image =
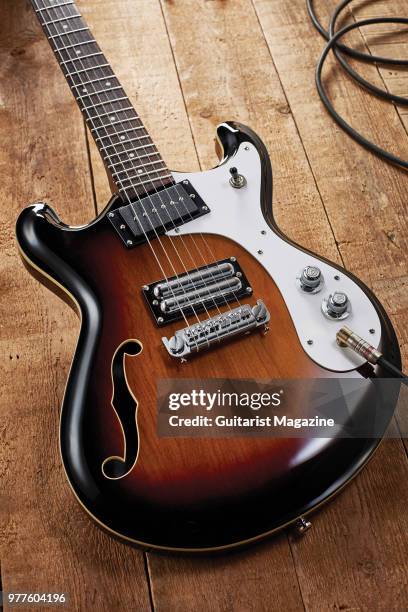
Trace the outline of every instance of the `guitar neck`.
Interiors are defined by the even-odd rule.
[[[33,7],[71,89],[93,137],[116,189],[128,201],[164,186],[173,184],[173,178],[115,74],[73,1],[59,0],[31,0]]]

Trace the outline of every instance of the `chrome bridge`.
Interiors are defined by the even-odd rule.
[[[224,305],[231,301],[238,301],[242,298],[251,294],[252,290],[244,273],[235,257],[217,261],[185,273],[144,286],[143,291],[144,296],[158,325],[163,325],[203,311],[211,309],[220,305]]]
[[[247,304],[237,307],[231,310],[208,319],[176,331],[175,335],[169,338],[163,337],[162,340],[168,352],[172,357],[185,359],[192,354],[208,348],[218,343],[223,342],[231,338],[248,333],[258,328],[261,328],[266,331],[268,323],[270,319],[270,314],[262,300],[258,300],[254,306]]]

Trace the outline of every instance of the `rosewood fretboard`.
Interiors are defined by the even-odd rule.
[[[61,0],[31,0],[33,6],[64,74],[70,86],[107,168],[118,190],[127,201],[165,185],[173,184],[173,179],[158,151],[107,60],[91,33],[74,2]]]

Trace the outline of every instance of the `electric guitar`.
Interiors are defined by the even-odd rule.
[[[214,169],[198,173],[170,172],[73,1],[32,0],[32,5],[104,161],[114,195],[102,213],[85,227],[67,226],[46,203],[38,202],[22,210],[15,229],[22,258],[31,273],[73,305],[81,319],[81,330],[66,389],[61,415],[60,442],[65,473],[77,499],[98,524],[123,540],[149,548],[183,551],[221,550],[256,540],[301,519],[300,530],[308,525],[303,517],[341,489],[370,458],[378,443],[377,438],[311,437],[161,437],[157,430],[157,380],[186,379],[294,379],[367,378],[369,390],[353,402],[353,417],[369,410],[373,397],[370,380],[388,375],[361,355],[338,346],[335,336],[345,321],[396,365],[401,363],[395,332],[382,306],[366,286],[347,271],[299,246],[281,233],[272,214],[272,169],[266,148],[256,133],[236,122],[225,122],[217,128],[220,162]],[[306,413],[312,399],[306,384],[301,400]]]

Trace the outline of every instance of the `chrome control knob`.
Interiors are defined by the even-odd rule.
[[[335,291],[334,293],[330,294],[328,298],[323,300],[322,305],[322,311],[328,318],[341,320],[347,317],[350,313],[350,303],[347,295],[343,292],[339,291]]]
[[[320,291],[323,280],[323,276],[320,269],[316,266],[306,266],[299,275],[298,280],[300,288],[304,291],[310,293],[316,293]]]

